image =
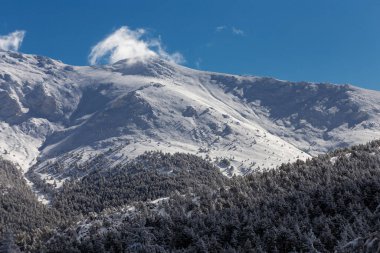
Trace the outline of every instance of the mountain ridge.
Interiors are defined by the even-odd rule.
[[[380,137],[380,92],[366,90],[348,85],[321,84],[301,82],[289,82],[265,77],[241,76],[194,70],[156,58],[145,62],[130,62],[123,60],[111,65],[95,66],[71,66],[46,57],[5,52],[0,52],[0,100],[4,102],[0,109],[0,135],[4,141],[0,143],[0,151],[6,159],[16,162],[26,171],[30,168],[43,179],[53,178],[57,181],[64,181],[70,173],[56,173],[50,165],[60,163],[64,172],[103,155],[112,166],[125,162],[147,151],[156,150],[191,153],[210,158],[226,175],[245,174],[258,169],[276,167],[282,163],[307,158],[337,148],[366,142]],[[224,157],[230,160],[228,166],[220,162]]]

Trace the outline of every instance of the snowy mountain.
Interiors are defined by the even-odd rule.
[[[112,65],[98,66],[70,66],[45,57],[0,51],[0,151],[4,158],[15,162],[26,172],[31,168],[39,177],[57,185],[67,178],[87,174],[88,165],[101,161],[102,165],[113,166],[127,161],[147,151],[156,150],[191,153],[210,158],[226,175],[243,174],[256,169],[275,167],[284,162],[307,158],[332,149],[369,141],[380,137],[380,92],[367,90],[348,85],[342,85],[289,82],[268,78],[222,74],[194,70],[155,58],[142,62],[120,61]]]

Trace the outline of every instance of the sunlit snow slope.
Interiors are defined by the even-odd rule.
[[[338,147],[365,142],[380,137],[380,93],[346,85],[342,86],[329,84],[295,83],[268,78],[238,76],[198,71],[180,66],[155,58],[144,62],[130,63],[126,60],[110,65],[94,67],[73,67],[45,57],[0,51],[0,151],[4,157],[17,163],[26,171],[34,164],[33,170],[49,182],[55,179],[57,184],[64,179],[83,175],[82,166],[100,160],[108,166],[114,166],[132,159],[145,151],[160,150],[167,152],[188,152],[211,158],[227,174],[244,174],[254,169],[275,167],[281,163],[301,159]],[[221,162],[222,158],[230,159],[230,164]]]

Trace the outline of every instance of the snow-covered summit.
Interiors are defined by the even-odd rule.
[[[363,142],[380,137],[380,93],[349,86],[323,84],[286,82],[270,78],[247,77],[194,70],[156,58],[141,62],[120,61],[112,65],[98,66],[70,66],[45,57],[0,51],[0,151],[4,157],[18,163],[25,170],[36,163],[33,169],[44,178],[64,179],[73,175],[79,175],[80,168],[101,156],[109,167],[125,162],[148,150],[161,150],[165,152],[179,152],[194,153],[212,159],[227,174],[243,174],[254,169],[274,167],[284,162],[302,159],[334,148]]]

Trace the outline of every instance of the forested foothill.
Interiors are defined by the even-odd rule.
[[[339,150],[307,160],[284,164],[277,168],[253,173],[244,177],[226,178],[208,161],[193,155],[183,154],[146,153],[128,164],[114,168],[98,168],[79,180],[68,181],[59,189],[54,192],[49,207],[39,203],[20,173],[11,163],[2,160],[0,166],[0,228],[3,248],[13,240],[20,250],[34,252],[335,252],[378,252],[380,245],[380,141],[374,141],[367,144]]]

